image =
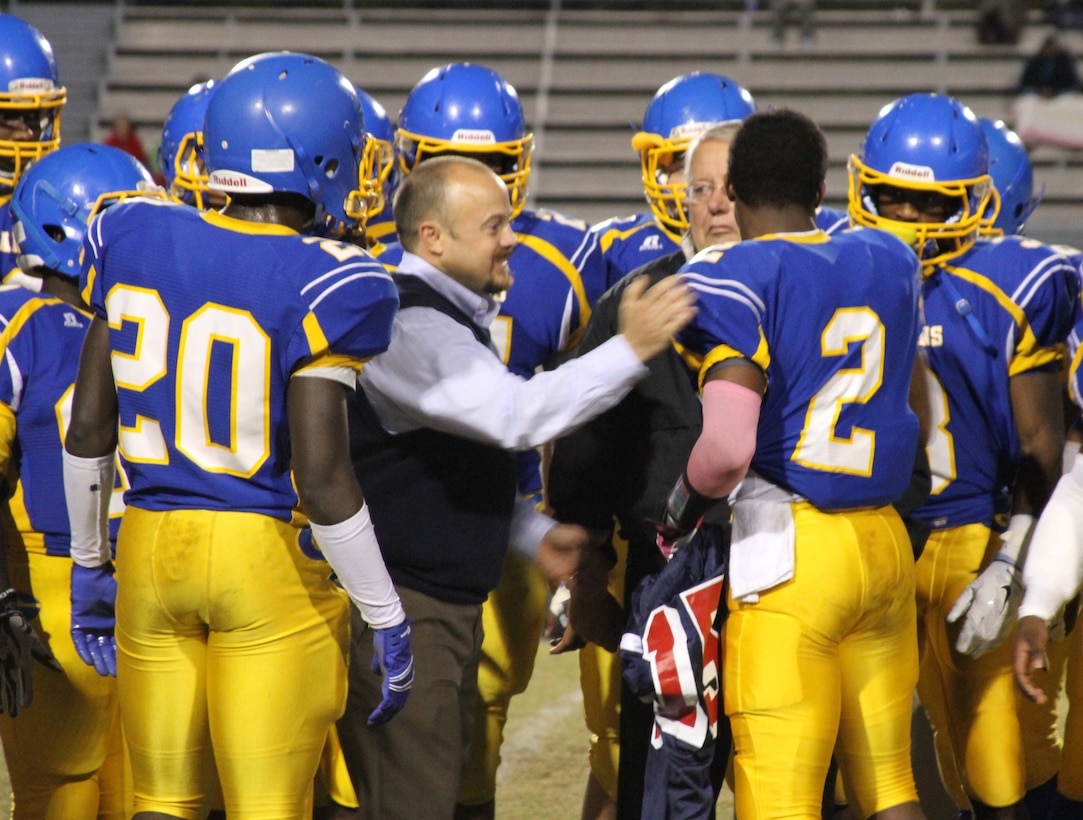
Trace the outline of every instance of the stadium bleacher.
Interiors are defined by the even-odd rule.
[[[831,154],[827,202],[841,208],[846,198],[846,160],[883,103],[916,90],[953,93],[983,116],[1007,118],[1021,64],[1050,29],[1042,4],[1034,4],[1018,45],[979,45],[973,3],[822,0],[818,5],[816,43],[803,47],[792,41],[781,49],[770,40],[770,13],[747,2],[526,1],[511,10],[497,2],[444,3],[311,1],[291,4],[190,2],[165,5],[131,1],[103,6],[112,28],[96,88],[96,103],[85,132],[94,140],[107,133],[114,112],[128,111],[149,146],[155,144],[168,108],[192,82],[224,74],[238,59],[262,50],[289,49],[323,56],[382,102],[394,117],[411,86],[432,66],[466,58],[501,72],[519,91],[538,144],[531,192],[534,202],[592,220],[642,209],[638,165],[628,141],[656,87],[674,76],[697,68],[732,76],[752,91],[760,106],[791,106],[811,115],[826,130]],[[1032,220],[1031,233],[1054,241],[1070,241],[1083,216],[1083,156],[1071,151],[1042,148],[1033,153],[1037,179],[1045,185],[1045,201]],[[64,3],[18,3],[18,12],[51,33],[64,20]],[[1083,47],[1083,31],[1066,31],[1065,40],[1077,54]]]

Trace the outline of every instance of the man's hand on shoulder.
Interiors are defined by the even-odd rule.
[[[622,297],[619,310],[619,325],[620,331],[640,359],[645,362],[662,352],[670,345],[673,336],[687,325],[696,315],[696,296],[694,291],[676,276],[668,277],[648,289],[648,276],[637,277],[628,284]]]

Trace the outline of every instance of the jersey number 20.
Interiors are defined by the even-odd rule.
[[[176,367],[175,447],[205,471],[245,477],[252,477],[270,455],[270,439],[267,403],[270,388],[271,340],[249,312],[208,302],[183,321]],[[108,294],[106,306],[112,328],[118,328],[125,321],[139,324],[138,340],[134,354],[112,352],[112,365],[117,388],[143,392],[168,372],[167,347],[170,316],[155,290],[120,285]],[[228,444],[213,441],[206,410],[210,388],[212,351],[217,344],[231,348],[232,358]],[[139,415],[133,427],[120,427],[119,448],[126,459],[134,462],[167,464],[168,452],[159,421]]]

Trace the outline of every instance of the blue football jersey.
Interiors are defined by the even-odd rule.
[[[388,244],[397,241],[397,234],[393,214],[393,200],[390,196],[385,199],[383,208],[378,216],[368,221],[365,232],[367,239],[371,245],[380,244]]]
[[[973,523],[996,524],[995,517],[1005,511],[1021,453],[1010,400],[1009,383],[1011,377],[1034,370],[1058,368],[1079,290],[1078,278],[1069,259],[1038,241],[1015,236],[981,239],[959,256],[934,269],[922,282],[925,325],[920,342],[927,353],[932,421],[927,449],[933,477],[932,492],[927,502],[913,514],[936,529]]]
[[[155,511],[180,508],[250,511],[290,520],[297,498],[291,483],[286,391],[290,376],[309,365],[345,365],[357,369],[361,362],[387,348],[398,300],[395,286],[382,266],[360,248],[326,239],[301,236],[283,226],[251,223],[162,201],[134,200],[109,208],[90,225],[83,249],[83,294],[97,316],[109,321],[112,366],[119,404],[119,451],[131,484],[125,502]]]
[[[615,217],[593,226],[591,231],[597,238],[606,269],[606,288],[611,287],[631,271],[658,258],[680,250],[680,246],[659,224],[651,214],[646,213],[628,217]]]
[[[1053,245],[1053,248],[1067,257],[1073,266],[1080,285],[1081,297],[1075,301],[1073,312],[1072,329],[1068,337],[1068,388],[1070,396],[1077,406],[1083,411],[1083,346],[1081,342],[1083,338],[1083,251],[1071,246]]]
[[[1068,351],[1070,359],[1068,382],[1070,395],[1078,407],[1083,411],[1083,343],[1083,307],[1077,306],[1076,317],[1072,330],[1068,338]]]
[[[0,204],[0,282],[7,282],[11,275],[18,270],[17,254],[17,245],[14,235],[14,224],[15,220],[9,197]]]
[[[816,212],[816,226],[828,234],[832,234],[850,227],[850,222],[848,212],[834,209],[827,206],[820,206]]]
[[[5,328],[17,311],[30,300],[36,298],[41,298],[42,295],[16,285],[9,284],[0,286],[0,329]]]
[[[14,479],[9,506],[14,532],[8,531],[9,548],[67,557],[70,551],[70,526],[63,498],[63,443],[71,413],[72,397],[82,344],[91,320],[90,315],[55,298],[40,298],[31,293],[14,289],[0,293],[0,313],[6,317],[0,338],[0,400],[4,446],[10,453],[7,465],[9,478]],[[110,506],[111,534],[114,539],[124,507],[120,492],[116,492]],[[9,422],[14,417],[15,427],[11,438]],[[123,487],[122,475],[118,475],[118,489]]]
[[[829,236],[820,230],[807,233],[774,235],[704,250],[682,269],[683,278],[698,292],[698,316],[677,338],[687,359],[703,379],[713,365],[734,357],[745,357],[763,368],[768,382],[761,409],[752,469],[777,485],[802,496],[824,510],[885,505],[897,499],[909,483],[917,442],[918,422],[907,402],[919,328],[918,309],[919,266],[916,256],[900,240],[878,231],[852,230]]]

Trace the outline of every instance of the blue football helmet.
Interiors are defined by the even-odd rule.
[[[516,90],[495,72],[482,66],[468,63],[454,63],[431,69],[414,87],[400,112],[396,145],[400,171],[406,174],[430,156],[452,153],[474,157],[490,165],[508,186],[514,216],[525,206],[534,140],[532,134],[527,132],[523,110]]]
[[[79,257],[88,222],[100,210],[134,196],[155,196],[165,198],[148,171],[138,160],[122,150],[111,146],[84,143],[63,147],[41,159],[28,169],[17,186],[10,203],[15,220],[14,233],[20,252],[18,263],[24,272],[32,273],[35,268],[43,268],[76,279],[80,273]]]
[[[883,108],[866,135],[860,155],[851,155],[849,166],[849,212],[854,224],[888,230],[912,246],[927,267],[959,255],[977,239],[983,218],[993,219],[996,205],[989,169],[989,152],[985,135],[973,111],[951,97],[927,92],[899,98]],[[911,222],[880,217],[875,206],[876,187],[885,186],[947,197],[954,210],[940,222]]]
[[[364,175],[372,184],[369,191],[370,201],[367,218],[372,219],[380,215],[385,203],[393,196],[395,186],[393,177],[395,130],[383,106],[374,98],[362,89],[356,88],[363,111],[366,129],[369,138],[367,148],[370,156],[366,157],[368,173]]]
[[[982,233],[994,236],[1020,234],[1024,232],[1026,221],[1041,199],[1041,195],[1033,196],[1033,171],[1026,148],[1019,136],[1000,120],[993,120],[982,117],[979,121],[987,139],[989,151],[989,171],[999,203],[999,209],[994,218],[983,221]]]
[[[27,139],[0,139],[0,197],[9,196],[20,178],[30,164],[58,147],[60,139],[60,111],[66,100],[66,89],[60,85],[58,71],[51,45],[38,30],[12,14],[0,14],[0,122],[9,128],[22,126],[32,135]]]
[[[696,136],[711,127],[726,122],[740,121],[755,111],[755,102],[747,90],[729,78],[711,73],[694,72],[676,77],[660,87],[646,109],[642,130],[633,136],[632,148],[640,154],[644,192],[654,216],[668,234],[676,241],[688,230],[689,224],[684,205],[685,184],[670,182],[669,177],[673,166],[680,163],[684,153]]]
[[[209,180],[201,154],[200,138],[202,134],[204,118],[208,102],[218,84],[214,80],[208,80],[193,86],[174,103],[164,124],[158,155],[161,169],[170,196],[180,202],[194,205],[201,209],[208,207],[204,195],[209,189]]]
[[[277,51],[253,56],[238,63],[216,88],[207,105],[203,136],[203,152],[211,189],[234,195],[286,192],[300,194],[316,204],[315,232],[336,234],[362,224],[369,204],[362,175],[366,146],[365,124],[360,101],[352,83],[332,66],[315,56]]]

